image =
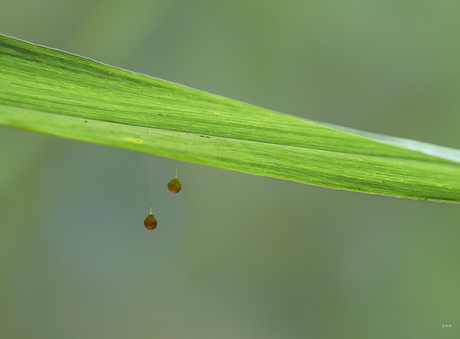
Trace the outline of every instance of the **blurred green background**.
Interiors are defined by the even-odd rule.
[[[337,191],[180,162],[178,176],[184,185],[181,193],[172,197],[165,185],[175,176],[175,160],[152,157],[154,211],[159,227],[147,232],[142,224],[149,211],[148,160],[145,154],[61,139],[0,127],[0,338],[431,338],[458,337],[460,322],[460,245],[460,206]],[[460,148],[460,39],[460,1],[337,1],[222,1],[200,0],[188,1],[0,0],[0,33],[76,53],[106,63],[305,118]]]

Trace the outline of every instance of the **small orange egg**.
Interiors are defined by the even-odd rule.
[[[151,212],[144,221],[144,227],[145,225],[146,229],[151,230],[155,229],[157,226],[157,221],[154,216],[153,216]]]
[[[177,177],[173,179],[167,184],[168,188],[171,193],[175,194],[179,193],[181,189],[181,184]]]

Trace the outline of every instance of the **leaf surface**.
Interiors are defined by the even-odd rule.
[[[276,112],[144,75],[113,67],[79,56],[0,35],[0,124],[21,129],[72,139],[128,149],[238,171],[338,189],[408,198],[460,203],[460,150],[315,122]]]

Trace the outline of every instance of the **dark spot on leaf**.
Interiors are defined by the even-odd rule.
[[[206,138],[210,138],[210,136],[206,136]]]
[[[87,123],[86,119],[84,122]]]
[[[163,114],[159,114],[159,116],[163,116]]]

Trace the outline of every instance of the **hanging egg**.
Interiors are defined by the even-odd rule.
[[[176,194],[181,191],[181,184],[177,177],[173,179],[168,183],[168,188],[171,193]]]
[[[151,230],[155,229],[157,226],[157,222],[154,216],[153,216],[151,212],[144,221],[144,227],[145,225],[146,229]]]

